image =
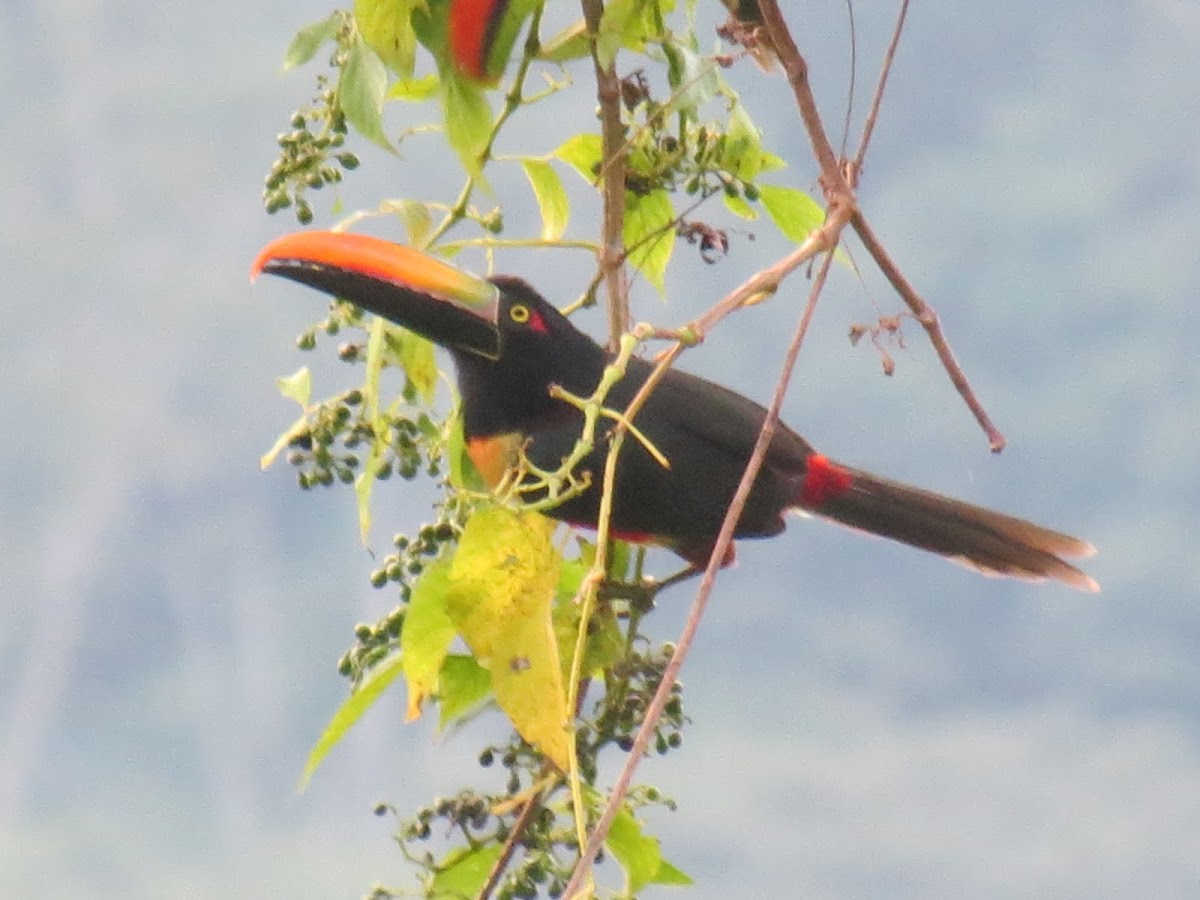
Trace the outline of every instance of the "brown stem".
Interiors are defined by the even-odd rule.
[[[956,359],[943,331],[936,311],[926,303],[900,271],[874,233],[861,211],[857,209],[851,219],[851,225],[878,266],[924,328],[951,381],[985,433],[993,453],[1000,453],[1006,445],[1006,439],[991,421]]]
[[[850,182],[856,184],[874,129],[889,75],[893,66],[896,52],[903,29],[909,4],[908,0],[902,0],[896,23],[891,40],[885,54],[883,65],[865,124],[862,137],[853,162],[850,167]]]
[[[534,815],[541,807],[542,792],[538,792],[529,797],[515,821],[498,857],[493,865],[483,886],[477,896],[477,900],[487,900],[495,889],[512,859],[520,840]]]
[[[778,56],[798,106],[800,114],[821,171],[820,181],[830,206],[855,203],[852,190],[845,180],[839,162],[826,133],[809,83],[807,63],[800,54],[776,0],[758,0],[765,27]]]
[[[622,335],[628,331],[630,323],[627,287],[624,270],[623,232],[626,152],[621,114],[621,86],[613,63],[601,67],[596,41],[604,8],[601,0],[580,0],[591,41],[591,49],[597,86],[597,97],[599,105],[602,147],[602,168],[600,176],[602,189],[603,211],[601,246],[598,263],[606,288],[609,316],[609,348],[615,351]]]

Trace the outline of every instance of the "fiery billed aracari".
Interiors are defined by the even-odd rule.
[[[583,419],[579,408],[551,395],[552,384],[582,398],[592,394],[612,356],[522,280],[500,275],[484,281],[412,249],[364,235],[308,231],[287,235],[267,245],[253,264],[253,271],[282,276],[344,299],[426,337],[449,350],[456,366],[468,453],[485,480],[496,485],[523,449],[529,462],[541,470],[555,471],[581,435]],[[986,574],[1037,580],[1052,579],[1082,590],[1099,590],[1096,581],[1063,559],[1094,553],[1089,543],[1029,522],[902,484],[829,460],[794,431],[779,425],[736,527],[735,538],[769,537],[784,531],[786,513],[797,510],[947,557]],[[635,418],[638,430],[667,460],[664,466],[637,440],[626,440],[617,464],[611,531],[623,540],[667,546],[695,566],[705,565],[765,418],[763,406],[695,375],[670,369]],[[548,511],[549,515],[577,526],[596,527],[611,420],[604,419],[592,451],[577,469],[593,473],[589,488]],[[624,410],[653,371],[650,363],[635,356],[603,401],[606,408]]]

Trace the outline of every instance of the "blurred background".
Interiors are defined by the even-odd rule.
[[[1200,7],[1185,0],[973,6],[938,0],[914,6],[862,183],[861,200],[879,235],[940,315],[962,363],[1011,447],[994,457],[913,322],[889,380],[870,345],[849,346],[847,328],[899,307],[880,279],[837,272],[802,356],[784,417],[830,455],[1082,534],[1102,550],[1089,565],[1104,593],[986,580],[935,559],[800,519],[779,540],[742,545],[739,566],[722,577],[684,680],[692,725],[679,752],[640,773],[675,796],[681,809],[651,819],[667,857],[698,880],[693,897],[1192,897],[1200,880],[1200,625],[1197,308],[1200,279]],[[408,810],[472,778],[488,785],[474,752],[501,724],[492,716],[441,742],[428,722],[403,727],[400,693],[386,700],[328,760],[305,795],[294,791],[305,755],[346,690],[333,668],[357,621],[375,621],[396,599],[370,588],[350,490],[301,493],[286,465],[260,473],[257,459],[296,413],[273,379],[311,362],[321,396],[347,387],[355,373],[294,350],[294,335],[324,314],[324,300],[291,284],[246,282],[256,248],[296,222],[261,212],[261,183],[292,110],[309,100],[315,69],[280,74],[281,55],[297,28],[329,12],[325,1],[176,4],[16,0],[0,7],[3,142],[0,241],[5,277],[0,514],[0,892],[9,897],[360,897],[375,883],[412,883],[376,801]],[[769,302],[739,314],[683,364],[766,401],[806,289],[799,279]],[[665,306],[644,283],[634,292],[637,318],[682,323],[785,249],[766,226],[747,228],[714,205],[705,218],[733,229],[730,257],[708,267],[682,244]],[[389,197],[441,198],[461,177],[430,138],[406,142],[401,160],[356,144],[364,163],[339,194],[349,210]],[[791,15],[831,132],[842,122],[849,73],[845,5],[822,0]],[[782,75],[761,77],[745,62],[732,78],[772,147],[796,164],[773,180],[812,190],[815,177]],[[429,516],[430,491],[393,480],[376,491],[376,551]],[[584,256],[510,255],[499,263],[565,301],[591,272]],[[591,124],[591,112],[554,100],[555,120],[510,131],[504,152],[538,153]],[[860,110],[868,97],[895,10],[858,3]],[[652,629],[665,640],[677,633],[691,595],[683,588],[664,599]],[[582,206],[572,232],[596,234]],[[318,222],[328,222],[330,196],[316,195]],[[497,190],[524,196],[517,172]],[[395,223],[377,222],[369,230],[396,238]],[[579,321],[601,335],[598,312]]]

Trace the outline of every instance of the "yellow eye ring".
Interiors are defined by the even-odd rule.
[[[522,304],[514,304],[510,309],[510,317],[512,321],[518,324],[524,324],[528,322],[530,318],[530,311],[528,307]]]

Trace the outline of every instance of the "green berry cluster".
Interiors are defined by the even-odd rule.
[[[362,390],[354,389],[320,403],[311,414],[308,428],[293,435],[289,445],[288,462],[297,468],[298,483],[302,489],[353,482],[361,465],[360,455],[365,450],[368,457],[378,442],[382,442],[382,453],[374,461],[374,478],[388,481],[394,474],[410,481],[423,472],[433,478],[441,474],[443,451],[440,429],[425,411],[412,414],[405,408],[381,409],[372,417],[364,407]],[[301,350],[312,350],[316,345],[318,331],[336,337],[345,326],[361,327],[362,312],[350,304],[335,300],[327,318],[301,335],[296,342]],[[362,342],[345,342],[338,349],[338,357],[348,363],[361,362],[365,356]],[[411,385],[405,385],[405,399],[411,399],[415,392]]]
[[[454,547],[470,512],[469,502],[448,488],[446,494],[436,508],[435,522],[423,524],[414,535],[399,533],[393,538],[394,551],[385,557],[370,577],[373,587],[382,588],[390,582],[398,585],[401,603],[374,624],[359,623],[354,629],[355,642],[338,661],[338,672],[358,684],[372,667],[397,649],[409,598],[415,584],[429,563],[443,556]]]
[[[722,192],[731,197],[743,197],[750,202],[758,200],[759,192],[756,186],[738,175],[740,149],[727,133],[714,124],[698,124],[688,115],[654,99],[647,81],[640,73],[635,73],[623,81],[623,98],[630,117],[628,133],[631,137],[627,159],[626,188],[635,194],[646,195],[656,190],[679,191],[704,199]]]
[[[580,755],[581,770],[585,768],[585,759],[590,763],[605,745],[612,743],[627,753],[633,748],[634,736],[644,720],[646,711],[661,682],[668,663],[675,649],[673,644],[665,643],[656,649],[650,647],[644,651],[633,650],[623,659],[614,664],[606,678],[608,687],[602,698],[597,701],[589,728],[591,737],[586,743],[581,740]],[[658,723],[653,748],[660,755],[682,746],[682,728],[687,722],[682,703],[682,685],[676,681]]]
[[[318,190],[329,184],[337,184],[342,180],[343,172],[356,169],[360,163],[356,155],[343,149],[347,128],[345,116],[338,105],[338,94],[326,75],[317,75],[317,92],[311,103],[295,112],[290,119],[290,129],[278,134],[279,155],[266,176],[263,197],[265,209],[270,214],[294,206],[297,222],[307,226],[313,219],[313,208],[305,196],[307,189]],[[330,65],[340,65],[340,51],[336,51]]]

